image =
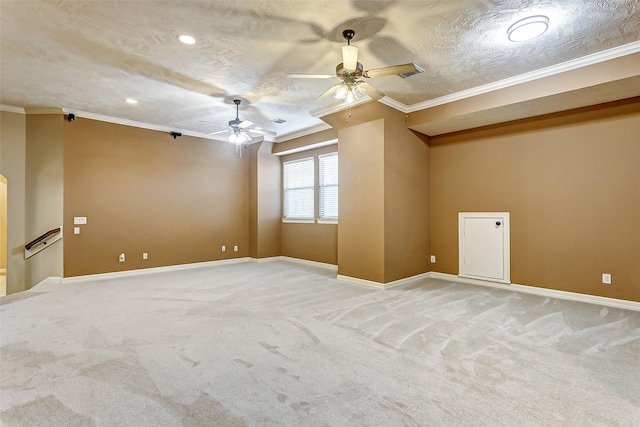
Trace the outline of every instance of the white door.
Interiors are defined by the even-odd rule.
[[[459,215],[459,276],[483,280],[510,283],[509,213],[461,213]]]

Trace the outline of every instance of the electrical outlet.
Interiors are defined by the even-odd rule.
[[[125,262],[125,254],[123,253],[122,252],[119,256],[119,262]]]
[[[148,252],[147,254],[146,252],[142,254],[142,258],[143,260],[147,260],[148,258]]]
[[[611,284],[612,282],[612,278],[611,274],[605,273],[603,273],[602,276],[602,283],[605,284]]]
[[[436,257],[435,255],[431,255],[430,258],[430,262],[432,263],[436,263]]]
[[[227,251],[226,250],[226,246],[224,245],[222,245],[221,250],[223,252]]]
[[[234,251],[237,252],[238,251],[238,247],[236,244],[234,247]]]

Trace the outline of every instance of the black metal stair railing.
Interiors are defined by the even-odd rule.
[[[37,238],[28,243],[24,246],[25,250],[29,250],[33,247],[42,242],[45,244],[47,243],[46,240],[50,237],[61,232],[61,228],[59,227],[48,231]]]

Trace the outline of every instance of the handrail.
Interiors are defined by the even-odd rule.
[[[30,242],[25,245],[25,250],[29,250],[34,246],[42,241],[46,240],[49,237],[58,233],[60,233],[61,229],[59,226],[58,228],[52,229]]]

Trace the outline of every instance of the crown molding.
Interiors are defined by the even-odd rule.
[[[394,99],[387,96],[386,96],[379,100],[380,104],[381,103],[395,109],[404,113],[408,113],[410,107]]]
[[[592,65],[640,52],[640,41],[630,43],[620,46],[561,63],[491,83],[479,86],[409,106],[405,112],[409,113],[453,102],[505,88],[541,79],[547,77]]]
[[[181,129],[142,122],[110,116],[77,110],[75,109],[63,108],[63,112],[66,114],[74,114],[78,117],[117,124],[134,127],[164,132],[181,132],[183,135],[198,136],[202,135],[194,132],[185,131]]]
[[[320,142],[295,148],[288,150],[276,153],[271,154],[279,157],[300,152],[308,151],[314,149],[335,144],[339,143],[338,142],[338,138]]]
[[[547,67],[527,73],[429,100],[414,105],[406,105],[387,96],[380,99],[378,101],[405,114],[445,104],[536,80],[640,52],[640,40],[627,44]],[[79,117],[128,126],[164,132],[180,132],[184,135],[224,142],[226,141],[198,132],[153,124],[65,108],[61,108],[64,114],[72,113]],[[278,137],[264,137],[264,141],[278,143],[305,136],[331,128],[329,124],[324,123]],[[372,101],[371,97],[366,96],[351,105],[339,104],[321,108],[310,112],[312,116],[318,118]],[[0,104],[0,111],[11,112],[21,114],[45,113],[43,109],[27,109],[20,107]],[[50,114],[47,109],[46,114]]]
[[[26,114],[26,110],[22,107],[12,106],[10,105],[0,104],[0,111],[16,113],[21,114]]]
[[[318,118],[354,107],[374,100],[369,95],[365,95],[357,101],[350,104],[346,104],[342,102],[336,105],[331,105],[314,110],[309,113],[314,117],[318,117]]]
[[[326,130],[331,128],[331,126],[324,122],[317,125],[284,135],[275,139],[275,141],[270,141],[277,143],[283,142],[316,133],[321,131]]]
[[[87,112],[73,109],[63,108],[62,111],[66,114],[72,113],[79,117],[106,122],[139,128],[163,132],[179,132],[183,135],[223,142],[230,142],[224,139],[198,132],[191,131],[179,128],[158,125],[110,116]],[[261,135],[251,139],[248,144],[256,143],[264,141],[274,142],[273,138],[266,138]]]

